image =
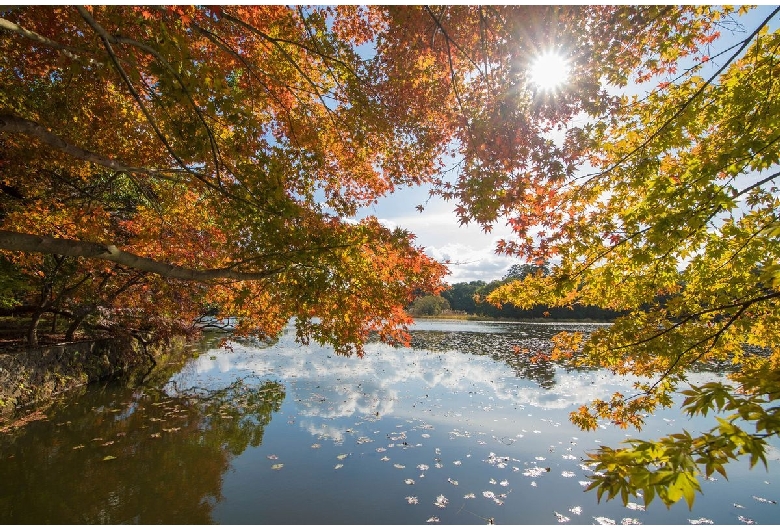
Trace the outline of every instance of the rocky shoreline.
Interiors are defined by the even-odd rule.
[[[149,372],[155,365],[157,359],[168,352],[181,350],[185,344],[184,339],[177,339],[168,344],[155,346],[146,345],[136,338],[120,339],[101,339],[49,345],[12,352],[0,353],[0,421],[13,415],[21,409],[44,403],[64,392],[94,382],[121,377],[133,372]]]

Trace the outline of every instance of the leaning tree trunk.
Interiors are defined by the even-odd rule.
[[[27,346],[33,348],[39,345],[37,333],[37,328],[42,316],[44,312],[44,308],[38,308],[33,312],[30,324],[28,328],[27,337]]]
[[[65,334],[64,340],[67,342],[73,342],[74,340],[75,333],[84,321],[89,314],[91,313],[91,309],[81,309],[76,311],[74,316]]]

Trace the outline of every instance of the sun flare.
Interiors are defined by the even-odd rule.
[[[530,73],[530,81],[543,90],[552,90],[557,88],[566,82],[568,78],[570,69],[568,62],[560,55],[552,52],[548,52],[537,57],[531,66]]]

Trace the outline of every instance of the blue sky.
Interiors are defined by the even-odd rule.
[[[496,242],[502,238],[510,238],[511,230],[499,222],[490,233],[485,233],[476,223],[461,227],[453,211],[455,203],[447,202],[437,197],[428,199],[428,187],[407,188],[407,187],[379,200],[378,204],[360,211],[358,217],[375,216],[385,225],[391,227],[399,226],[417,235],[416,244],[425,247],[427,254],[441,261],[448,260],[452,262],[449,266],[451,273],[445,280],[450,283],[478,280],[488,281],[501,278],[512,264],[517,263],[517,259],[495,254]],[[415,207],[422,203],[426,208],[420,213]]]
[[[500,239],[511,239],[511,230],[500,221],[496,223],[490,233],[486,233],[476,224],[461,226],[453,212],[456,203],[446,202],[439,197],[429,198],[428,187],[405,187],[379,200],[377,204],[360,210],[357,217],[375,216],[387,226],[404,228],[417,236],[416,244],[425,248],[427,254],[439,260],[450,260],[450,274],[444,279],[449,283],[454,283],[481,280],[488,282],[502,277],[513,263],[518,263],[517,258],[495,254],[496,242]],[[724,30],[722,38],[713,45],[713,51],[720,50],[744,38],[768,15],[775,6],[762,5],[739,19],[744,24],[746,32],[729,35]],[[630,86],[625,89],[631,93],[641,93],[644,89]],[[420,204],[426,205],[423,212],[419,212],[415,207]],[[778,21],[773,20],[769,29],[776,29]]]

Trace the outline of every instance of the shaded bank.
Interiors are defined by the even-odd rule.
[[[164,345],[148,346],[137,339],[128,337],[120,339],[102,339],[50,345],[9,352],[0,353],[0,418],[9,416],[21,408],[44,402],[61,393],[93,382],[127,376],[142,379],[164,355],[183,350],[184,342],[181,338]]]

